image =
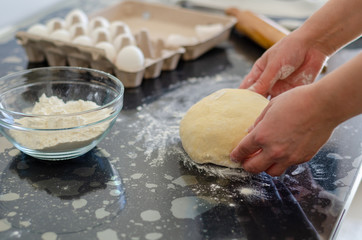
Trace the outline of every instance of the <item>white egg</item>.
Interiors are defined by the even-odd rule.
[[[115,21],[111,23],[109,27],[110,31],[110,32],[112,39],[115,39],[118,35],[123,34],[127,34],[132,35],[131,31],[127,24],[121,21]]]
[[[91,32],[97,29],[98,28],[109,28],[109,22],[106,18],[99,16],[98,16],[94,18],[89,21],[88,27],[90,32]]]
[[[55,31],[56,30],[65,28],[65,21],[63,19],[59,18],[54,18],[50,20],[46,23],[47,30],[48,28],[48,33],[51,33]]]
[[[50,36],[52,39],[64,41],[70,41],[71,39],[70,33],[67,30],[63,29],[59,29],[50,34]]]
[[[68,13],[65,18],[66,27],[69,28],[73,25],[77,23],[83,23],[88,24],[88,18],[87,16],[82,10],[78,9],[74,9]]]
[[[88,46],[92,46],[93,44],[91,38],[89,38],[89,37],[85,35],[83,35],[76,37],[72,42],[72,43],[77,44]]]
[[[132,45],[136,45],[136,44],[135,40],[133,36],[128,34],[121,34],[117,36],[113,42],[113,44],[117,52],[121,49],[127,46]]]
[[[131,45],[124,48],[117,54],[116,62],[115,63],[116,67],[120,69],[121,70],[128,72],[137,72],[143,69],[145,60],[144,56],[141,50],[136,46]]]
[[[96,43],[105,41],[109,42],[111,39],[110,34],[108,29],[103,27],[100,27],[91,32],[91,36],[90,36],[93,42]]]
[[[48,30],[46,26],[42,24],[36,24],[32,26],[26,31],[29,33],[41,36],[48,36]]]
[[[116,52],[114,47],[111,43],[107,42],[101,42],[97,44],[96,43],[95,47],[100,48],[104,50],[107,58],[113,63],[114,63]]]
[[[69,30],[70,34],[72,39],[82,35],[87,35],[87,26],[83,23],[78,23],[73,25],[72,25]]]

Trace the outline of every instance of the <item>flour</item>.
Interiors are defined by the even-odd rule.
[[[82,126],[100,121],[110,115],[111,115],[112,109],[104,109],[92,112],[81,114],[71,114],[87,111],[99,107],[95,102],[81,100],[64,102],[55,96],[48,97],[44,93],[31,110],[25,113],[36,115],[43,115],[40,117],[29,117],[17,119],[16,123],[26,128],[39,129],[46,129],[50,131],[32,131],[10,130],[10,133],[18,143],[30,149],[39,149],[53,151],[57,151],[69,149],[74,149],[88,145],[106,130],[109,125],[109,120],[103,123],[85,127],[77,128]],[[64,129],[62,132],[56,129]]]
[[[283,65],[279,71],[278,74],[280,75],[279,79],[285,79],[291,75],[295,70],[295,67],[290,65]]]
[[[171,86],[168,91],[157,101],[137,107],[130,118],[121,118],[123,125],[130,131],[136,133],[127,138],[128,146],[131,151],[126,153],[129,157],[137,154],[137,158],[141,158],[152,167],[158,167],[163,165],[167,159],[173,159],[173,161],[188,159],[188,157],[181,147],[179,135],[179,123],[186,111],[203,96],[208,95],[216,90],[226,86],[236,88],[240,83],[242,79],[240,75],[232,75],[224,74],[210,77],[190,78],[186,82]],[[203,170],[207,168],[207,166],[202,166]],[[197,94],[188,94],[190,93],[199,93]]]

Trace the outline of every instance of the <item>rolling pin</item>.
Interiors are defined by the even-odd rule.
[[[260,15],[248,10],[240,10],[236,8],[231,7],[226,9],[225,12],[227,15],[235,17],[237,20],[235,27],[237,31],[243,34],[265,49],[267,49],[284,37],[290,33],[290,31],[278,24],[272,20],[264,16]]]

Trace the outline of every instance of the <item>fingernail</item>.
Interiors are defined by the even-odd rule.
[[[249,133],[254,129],[254,124],[250,126],[247,130],[248,134]]]
[[[248,90],[253,91],[255,91],[255,89],[254,85],[253,85],[249,87]]]
[[[239,163],[239,162],[236,158],[231,155],[230,154],[230,159],[232,162]]]

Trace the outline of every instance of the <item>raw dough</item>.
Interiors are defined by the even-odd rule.
[[[204,98],[190,108],[180,123],[180,135],[183,147],[193,161],[200,164],[211,163],[232,168],[240,168],[240,164],[232,162],[229,156],[231,152],[237,145],[240,141],[247,133],[248,128],[253,124],[262,111],[267,105],[269,101],[262,96],[249,90],[241,89],[221,89]]]

